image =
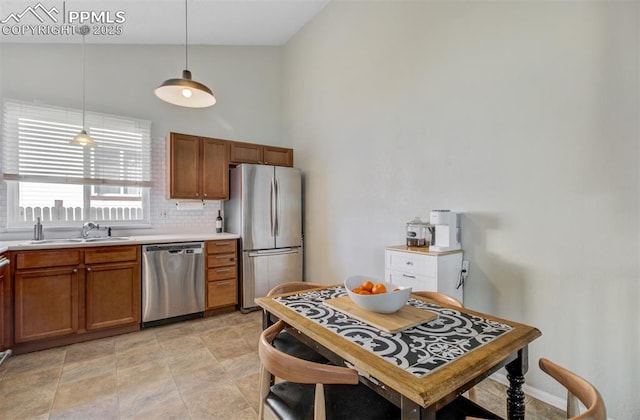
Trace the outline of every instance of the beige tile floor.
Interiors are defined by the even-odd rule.
[[[27,354],[9,357],[0,368],[0,419],[169,419],[257,419],[259,368],[257,342],[261,329],[261,313],[255,312],[245,315],[235,312],[227,314],[142,330],[138,332]],[[503,386],[488,379],[477,387],[479,401],[499,414],[505,415],[505,393]],[[562,412],[532,399],[527,399],[527,419],[562,419]]]

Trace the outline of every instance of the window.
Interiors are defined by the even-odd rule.
[[[8,227],[32,226],[38,216],[50,226],[78,225],[81,221],[115,222],[119,225],[149,223],[150,155],[150,121],[86,112],[86,129],[97,145],[94,149],[72,145],[68,142],[81,130],[82,111],[27,103],[5,99],[3,126],[3,177],[8,187]]]

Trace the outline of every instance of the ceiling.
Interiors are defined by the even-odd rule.
[[[81,36],[67,33],[52,33],[52,31],[74,31],[81,25],[75,17],[81,11],[93,13],[94,22],[86,22],[92,31],[86,38],[86,43],[143,44],[185,44],[185,0],[77,0],[0,0],[0,19],[2,28],[0,42],[72,43],[81,41]],[[249,45],[278,46],[284,44],[309,21],[328,4],[329,0],[187,0],[188,20],[188,45]],[[31,28],[37,26],[48,33],[34,35]]]

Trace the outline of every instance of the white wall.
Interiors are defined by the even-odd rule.
[[[639,87],[638,2],[332,2],[286,46],[284,54],[284,94],[285,142],[296,150],[296,164],[305,171],[306,201],[306,280],[333,284],[354,273],[384,276],[383,247],[403,243],[404,224],[417,215],[427,218],[430,209],[447,208],[463,212],[463,249],[472,264],[464,301],[469,307],[539,327],[544,335],[530,346],[529,385],[562,397],[564,391],[538,369],[537,359],[544,356],[570,368],[595,383],[604,395],[611,418],[640,418],[640,358],[638,239]]]
[[[278,145],[282,143],[281,58],[281,47],[221,47],[189,46],[189,66],[194,80],[207,84],[214,92],[218,102],[212,108],[190,109],[170,105],[158,99],[153,93],[154,89],[166,79],[180,77],[184,66],[184,47],[168,46],[86,44],[86,110],[151,120],[152,124],[152,161],[151,222],[155,228],[198,229],[213,228],[219,201],[208,202],[203,211],[176,211],[175,200],[165,199],[166,179],[165,150],[164,136],[170,131],[234,140]],[[6,44],[0,44],[0,91],[4,97],[29,101],[37,101],[56,106],[82,108],[82,44]],[[6,226],[6,201],[5,184],[0,182],[0,229]],[[3,234],[2,239],[8,239],[10,234]]]

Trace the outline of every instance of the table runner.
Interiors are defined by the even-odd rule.
[[[337,286],[330,288],[310,291],[284,297],[279,297],[274,300],[359,345],[376,355],[400,367],[418,377],[422,377],[447,363],[511,330],[510,326],[487,319],[411,298],[408,303],[416,307],[432,311],[438,313],[438,318],[430,322],[393,334],[387,333],[322,304],[324,300],[347,295],[345,287]]]

